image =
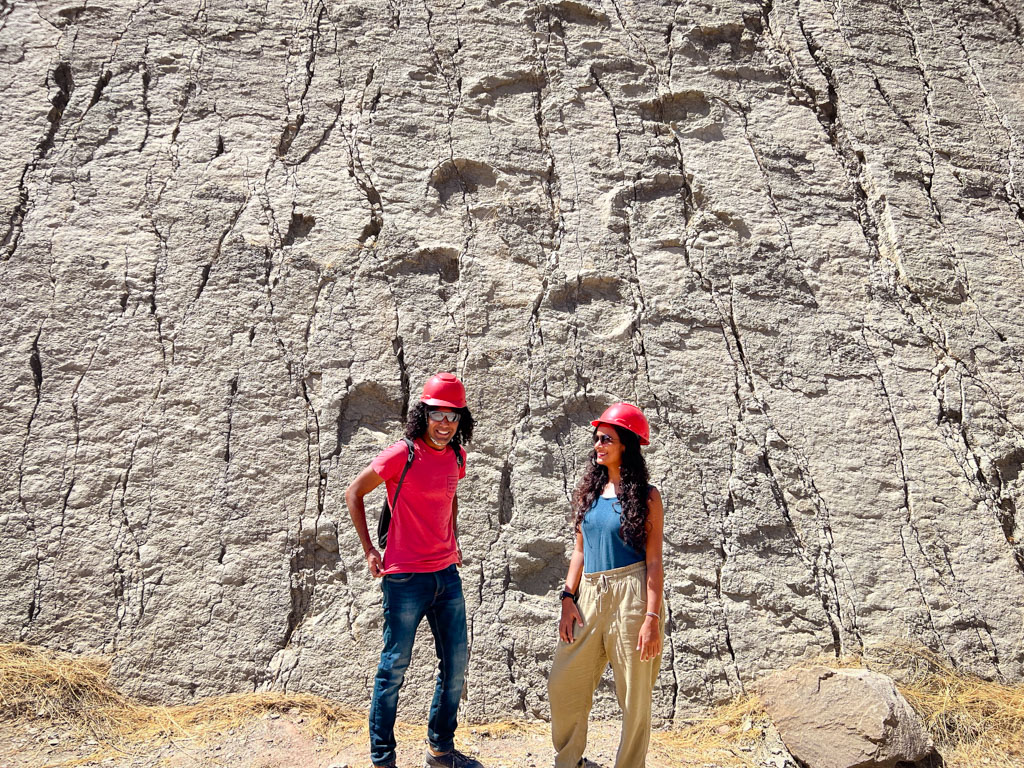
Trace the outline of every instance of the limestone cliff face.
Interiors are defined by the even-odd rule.
[[[589,451],[589,420],[614,398],[637,402],[652,418],[651,470],[666,500],[667,644],[655,707],[661,718],[737,693],[756,676],[806,655],[850,653],[891,636],[909,636],[982,674],[1024,678],[1024,475],[1024,5],[1018,0],[407,1],[401,0],[59,2],[0,0],[0,393],[0,638],[114,655],[114,672],[125,690],[161,701],[260,688],[313,691],[365,705],[379,649],[381,603],[344,510],[343,489],[375,453],[398,437],[404,412],[429,374],[449,368],[465,379],[478,429],[459,496],[472,643],[466,711],[471,717],[544,716],[556,610],[570,540],[567,501]],[[425,710],[433,650],[422,642],[407,682],[403,717]]]

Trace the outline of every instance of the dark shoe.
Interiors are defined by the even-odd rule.
[[[425,768],[483,768],[482,764],[478,761],[469,757],[455,749],[443,755],[436,756],[428,749],[426,753]]]

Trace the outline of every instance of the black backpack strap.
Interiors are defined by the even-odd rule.
[[[457,464],[460,469],[464,467],[465,455],[461,446],[454,446],[455,450]]]
[[[399,480],[393,499],[389,502],[386,495],[378,523],[378,543],[380,548],[386,548],[388,533],[392,512],[396,504],[406,475],[414,460],[414,442],[405,436],[403,440],[407,448],[407,459]]]

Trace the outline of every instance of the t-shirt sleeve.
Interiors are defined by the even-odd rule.
[[[398,441],[378,454],[371,463],[371,468],[386,481],[398,477],[404,468],[408,454],[407,444],[403,441]]]

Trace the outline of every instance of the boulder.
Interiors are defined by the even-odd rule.
[[[921,720],[887,675],[864,669],[831,669],[821,665],[809,668],[795,668],[776,673],[760,684],[760,692],[768,713],[792,755],[810,768],[892,768],[901,763],[917,763],[934,753],[934,746]]]

